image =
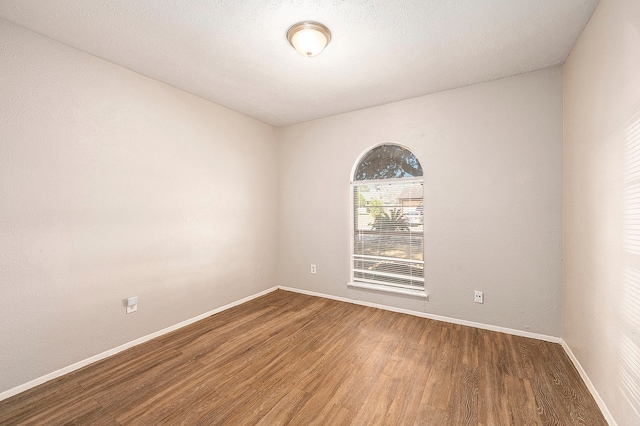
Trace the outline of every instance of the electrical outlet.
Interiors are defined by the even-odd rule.
[[[474,291],[474,299],[475,303],[478,303],[483,304],[483,292],[481,291]]]
[[[126,312],[127,314],[131,313],[136,312],[138,307],[138,303],[137,296],[133,296],[135,297],[131,297],[126,300]]]
[[[310,270],[311,274],[316,274],[316,266],[315,264],[311,264]]]

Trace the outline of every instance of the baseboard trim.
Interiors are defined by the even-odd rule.
[[[562,340],[561,343],[562,347],[569,357],[594,398],[603,415],[610,426],[617,426],[617,423],[610,412],[604,401],[601,397],[584,369],[566,341]]]
[[[116,354],[120,352],[186,326],[210,316],[264,295],[274,291],[279,288],[276,286],[225,305],[161,330],[139,338],[114,348],[88,358],[25,383],[0,393],[0,401],[8,398],[32,388],[51,380],[72,372],[90,364]]]
[[[376,308],[440,321],[455,324],[473,327],[486,330],[500,332],[508,334],[531,338],[561,344],[562,338],[558,337],[540,334],[514,329],[459,319],[399,308],[392,307],[385,305],[379,304],[321,293],[283,286],[279,286],[280,289],[307,295],[321,297],[334,300]]]
[[[158,331],[134,340],[114,348],[93,356],[0,393],[0,401],[11,397],[27,390],[101,360],[135,346],[199,321],[205,318],[279,289],[307,295],[319,297],[411,315],[456,324],[525,337],[561,344],[593,396],[609,425],[617,426],[616,422],[585,371],[566,342],[561,338],[497,326],[405,309],[316,292],[283,286],[276,286],[212,310]]]

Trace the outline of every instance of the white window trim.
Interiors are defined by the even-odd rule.
[[[353,288],[364,289],[397,294],[428,299],[428,294],[425,289],[408,289],[396,287],[389,285],[385,285],[369,283],[359,282],[349,282],[346,286]]]

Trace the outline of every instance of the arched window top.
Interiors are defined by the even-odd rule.
[[[423,170],[416,156],[409,150],[399,145],[391,144],[384,144],[371,149],[360,161],[355,171],[354,177],[354,181],[375,180],[404,178],[419,177],[423,176]]]

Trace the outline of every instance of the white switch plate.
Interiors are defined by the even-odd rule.
[[[315,264],[311,264],[310,270],[311,274],[316,274],[316,266]]]
[[[474,299],[475,303],[478,303],[483,304],[483,292],[481,291],[474,291]]]

